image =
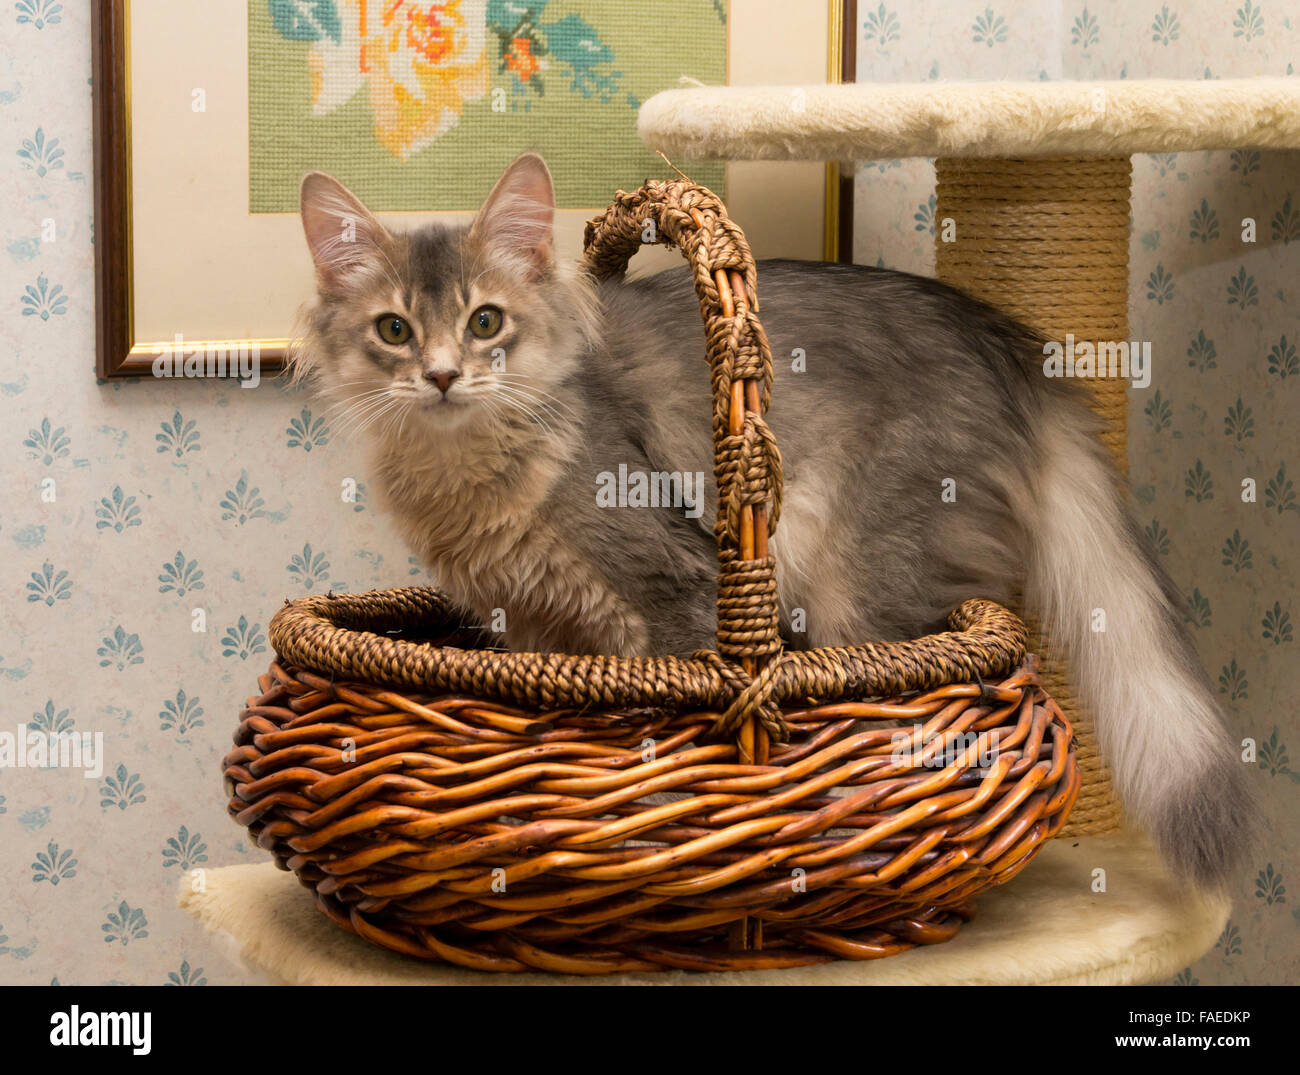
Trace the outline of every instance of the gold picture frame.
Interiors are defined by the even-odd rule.
[[[293,214],[239,214],[234,182],[226,182],[223,170],[239,178],[239,154],[247,155],[247,108],[240,117],[240,86],[247,95],[247,72],[199,65],[192,77],[226,81],[212,88],[228,105],[222,127],[210,122],[200,137],[160,106],[159,78],[175,74],[179,49],[167,46],[187,27],[203,33],[210,52],[227,58],[238,43],[240,19],[218,28],[198,11],[163,0],[92,0],[96,251],[96,367],[99,378],[234,376],[251,385],[283,368],[294,312],[306,294],[308,260]],[[727,166],[726,200],[760,255],[837,259],[844,248],[844,210],[852,207],[837,166],[781,162],[746,162]],[[758,83],[776,70],[775,82],[806,83],[842,77],[855,0],[807,0],[794,19],[788,0],[727,0],[728,82]],[[254,236],[234,255],[211,238],[224,227]],[[277,313],[264,316],[246,278],[259,276],[275,285],[263,304]],[[579,235],[584,218],[605,207],[567,211],[565,229]],[[149,83],[133,98],[133,84],[143,65]],[[280,331],[230,331],[250,323]],[[167,159],[168,137],[180,146],[175,159]],[[224,0],[233,10],[248,11],[241,0]],[[657,250],[637,259],[655,266]],[[404,224],[413,214],[391,214]],[[257,376],[245,375],[250,359]],[[281,286],[290,275],[300,283]]]

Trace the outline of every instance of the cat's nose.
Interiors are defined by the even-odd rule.
[[[423,374],[425,380],[437,386],[445,396],[453,382],[460,377],[460,371],[453,369],[426,369]]]

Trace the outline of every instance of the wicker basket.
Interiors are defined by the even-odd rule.
[[[654,239],[680,248],[692,266],[711,363],[718,508],[718,645],[689,659],[502,653],[457,627],[465,618],[436,590],[421,588],[310,597],[285,604],[270,624],[277,659],[244,710],[224,769],[232,816],[315,896],[318,907],[343,928],[403,954],[480,970],[592,974],[664,969],[735,970],[874,958],[949,939],[973,913],[972,896],[1017,874],[1063,825],[1080,789],[1072,729],[1041,687],[1020,620],[990,601],[967,601],[950,616],[951,631],[911,641],[783,652],[769,538],[780,512],[781,460],[764,419],[772,372],[748,245],[713,193],[676,179],[624,194],[586,229],[587,263],[597,276],[621,272],[654,221]]]

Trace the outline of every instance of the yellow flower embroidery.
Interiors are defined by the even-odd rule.
[[[490,86],[487,52],[486,0],[445,0],[436,3],[413,0],[338,0],[340,41],[324,37],[314,43],[309,55],[313,94],[313,113],[321,116],[343,105],[365,86],[368,90],[376,138],[395,156],[405,161],[458,123],[466,102],[486,95]]]

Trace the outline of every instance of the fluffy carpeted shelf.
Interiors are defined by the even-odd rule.
[[[874,83],[796,87],[714,87],[668,90],[649,98],[639,110],[639,133],[644,143],[682,162],[694,159],[870,160],[921,156],[1012,157],[1069,154],[1121,155],[1233,148],[1300,148],[1300,78],[1263,78],[1228,80],[1128,80],[1102,82]]]
[[[665,973],[582,978],[537,974],[486,974],[404,958],[339,929],[315,909],[311,895],[290,875],[267,863],[206,870],[204,892],[191,891],[191,877],[182,878],[179,901],[184,910],[220,939],[248,971],[279,984],[316,985],[627,984],[687,985],[740,984],[910,985],[1141,984],[1170,977],[1209,950],[1222,930],[1230,908],[1225,900],[1185,890],[1165,872],[1146,843],[1127,835],[1052,841],[1014,881],[979,897],[976,916],[950,942],[875,961],[832,963],[786,971],[719,974]],[[1105,869],[1106,892],[1093,892],[1094,870]]]

